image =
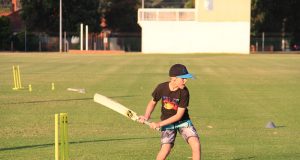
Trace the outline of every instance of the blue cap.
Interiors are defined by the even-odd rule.
[[[194,78],[192,74],[188,73],[188,74],[177,76],[175,77],[180,78],[186,78],[184,79],[192,78],[193,79]]]

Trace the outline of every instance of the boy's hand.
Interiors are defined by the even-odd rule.
[[[144,124],[144,122],[148,120],[145,116],[139,116],[138,122],[139,122],[143,124]]]
[[[151,128],[156,130],[159,131],[160,131],[160,127],[159,123],[151,122],[148,121],[149,118],[147,118],[144,116],[139,116],[139,119],[137,120],[139,123],[146,124]]]
[[[155,122],[151,122],[153,123],[150,123],[150,127],[153,129],[159,130],[158,129],[160,128],[160,124]]]

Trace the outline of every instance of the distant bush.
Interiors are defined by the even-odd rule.
[[[10,22],[9,18],[3,16],[1,17],[0,18],[0,50],[6,50],[8,49],[10,45],[9,46],[10,39],[12,32],[10,28]]]
[[[27,33],[26,36],[26,51],[38,51],[39,47],[39,37],[36,35],[32,33]],[[12,40],[14,44],[14,50],[23,51],[25,51],[25,32],[21,32],[13,36]]]

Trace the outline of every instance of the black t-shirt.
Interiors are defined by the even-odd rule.
[[[188,108],[189,102],[189,92],[187,88],[188,87],[186,87],[182,89],[179,88],[179,89],[175,91],[171,91],[169,87],[169,82],[166,82],[159,84],[153,92],[152,94],[153,100],[157,102],[158,102],[160,99],[162,103],[161,112],[161,120],[164,120],[169,118],[176,114],[177,112],[178,107],[185,108],[185,112],[181,120],[186,120],[190,119],[189,116],[187,106]]]

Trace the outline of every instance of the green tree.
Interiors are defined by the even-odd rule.
[[[26,25],[26,29],[30,31],[45,32],[51,33],[52,32],[56,34],[59,30],[59,0],[52,1],[44,0],[34,0],[36,1],[28,0],[22,0],[22,12],[21,14],[24,20]],[[89,25],[89,31],[95,31],[99,30],[99,15],[97,11],[99,2],[96,0],[87,0],[83,1],[71,0],[62,0],[63,30],[70,32],[78,32],[79,24],[84,23],[85,25]]]
[[[97,32],[101,30],[100,25],[100,20],[103,15],[107,19],[108,27],[109,28],[114,31],[125,32],[136,32],[140,30],[140,29],[137,23],[137,10],[141,5],[139,0],[91,0],[80,1],[76,0],[62,0],[63,12],[63,30],[70,32],[78,32],[79,30],[80,23],[82,23],[89,26],[89,31],[93,32]],[[53,32],[57,34],[59,29],[59,0],[54,1],[40,0],[35,1],[27,0],[22,0],[22,16],[26,24],[27,30],[31,31],[46,32]]]
[[[77,0],[63,0],[63,25],[66,30],[70,32],[74,32],[79,31],[80,25],[80,23],[82,23],[89,26],[89,31],[92,32],[98,32],[100,29],[99,23],[100,21],[100,13],[98,12],[99,4],[99,0],[83,0],[85,1]]]
[[[0,50],[4,49],[8,49],[10,40],[10,36],[12,33],[11,29],[10,28],[10,23],[9,18],[2,16],[0,16]]]
[[[21,2],[22,6],[22,10],[21,15],[25,23],[27,31],[47,32],[58,32],[59,18],[58,1],[50,1],[40,0],[36,1],[26,0],[22,0]]]
[[[292,43],[300,42],[300,16],[299,12],[300,8],[300,1],[298,0],[252,0],[252,5],[251,12],[252,10],[251,21],[251,30],[253,34],[258,33],[264,32],[285,33],[290,33],[292,36]]]
[[[252,0],[251,3],[251,30],[252,34],[256,34],[260,31],[259,29],[260,27],[263,23],[265,19],[265,11],[264,11],[262,6],[261,5],[260,0]]]
[[[121,0],[123,1],[117,0],[111,0],[109,5],[105,5],[109,7],[107,8],[105,14],[105,18],[107,19],[108,27],[114,31],[121,32],[139,32],[140,28],[137,23],[137,13],[138,9],[140,6],[139,0]]]

